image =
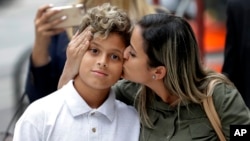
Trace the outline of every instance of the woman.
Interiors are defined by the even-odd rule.
[[[26,84],[25,88],[25,92],[28,96],[30,102],[34,101],[49,94],[57,89],[58,82],[64,66],[66,58],[66,48],[73,34],[73,28],[63,29],[55,29],[52,27],[62,22],[65,19],[57,19],[51,22],[48,22],[48,19],[61,11],[55,11],[47,12],[47,9],[51,8],[50,4],[40,7],[37,12],[35,19],[35,38],[34,45],[30,59]],[[109,1],[113,5],[115,5],[122,9],[126,11],[131,19],[136,21],[140,19],[144,15],[151,13],[162,12],[167,12],[166,10],[160,7],[153,7],[146,2],[146,0],[77,0],[77,3],[83,3],[87,9],[101,4]]]
[[[241,96],[237,90],[229,80],[223,75],[204,68],[200,62],[199,49],[193,32],[189,24],[182,18],[166,14],[151,14],[143,17],[133,29],[130,46],[126,48],[124,54],[125,62],[124,60],[123,78],[128,80],[120,80],[114,87],[118,99],[129,104],[133,104],[137,109],[140,115],[142,125],[140,137],[140,140],[153,141],[169,140],[172,141],[218,140],[216,133],[210,123],[202,106],[202,100],[212,95],[216,111],[218,112],[221,121],[223,133],[228,141],[230,137],[230,125],[243,125],[250,124],[250,113]],[[65,64],[64,72],[59,83],[59,87],[77,74],[77,69],[69,67]],[[76,47],[71,46],[68,51],[68,57],[67,61],[74,61],[80,63],[75,54],[78,50],[84,51],[89,47],[81,45]],[[82,58],[79,54],[78,58]]]

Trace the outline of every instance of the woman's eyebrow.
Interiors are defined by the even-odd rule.
[[[135,50],[131,42],[130,43],[130,47],[134,50]]]

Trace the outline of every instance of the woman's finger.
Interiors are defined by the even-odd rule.
[[[68,44],[71,46],[78,47],[84,42],[82,41],[89,40],[90,40],[92,36],[92,34],[89,30],[85,30],[81,33],[79,33],[75,34],[74,38],[72,38],[71,42]]]
[[[37,13],[36,14],[36,18],[38,18],[42,16],[45,11],[48,11],[46,10],[52,7],[52,4],[46,4],[48,5],[44,5],[39,8]]]
[[[81,33],[80,33],[76,39],[76,42],[78,45],[82,43],[82,41],[87,40],[91,40],[92,36],[92,34],[89,28],[87,28]]]

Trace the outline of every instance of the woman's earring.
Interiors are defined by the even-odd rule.
[[[156,79],[156,76],[154,75],[153,74],[152,79]]]

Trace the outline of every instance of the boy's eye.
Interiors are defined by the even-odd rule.
[[[112,60],[120,60],[120,57],[114,54],[112,54],[111,57]]]
[[[94,48],[90,49],[91,53],[96,54],[100,53],[99,52],[99,50]]]

